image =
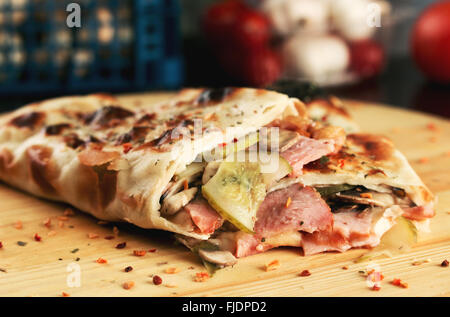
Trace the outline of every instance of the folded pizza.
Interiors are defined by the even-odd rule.
[[[195,252],[209,265],[220,267],[234,264],[236,259],[280,246],[302,247],[306,255],[330,250],[343,251],[355,247],[374,247],[398,219],[405,217],[423,225],[434,213],[432,195],[402,156],[386,138],[361,134],[346,135],[344,129],[309,117],[307,107],[297,99],[272,91],[243,88],[185,89],[172,99],[159,103],[127,106],[110,96],[102,95],[62,98],[32,104],[0,118],[0,180],[41,197],[66,202],[103,220],[129,222],[143,228],[154,228],[176,233],[178,240]]]

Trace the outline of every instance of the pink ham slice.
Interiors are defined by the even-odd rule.
[[[300,140],[292,146],[286,150],[281,153],[281,156],[286,159],[293,169],[292,176],[298,176],[302,174],[303,166],[309,163],[317,160],[326,155],[335,152],[335,144],[334,140],[317,140],[301,136]]]
[[[343,252],[351,248],[358,247],[373,247],[379,244],[379,237],[372,232],[372,224],[373,212],[367,211],[359,213],[352,211],[334,213],[334,225],[332,231],[323,231],[312,233],[302,233],[302,238],[303,250],[305,255],[310,255],[328,251],[338,251]]]
[[[255,225],[255,235],[240,233],[236,239],[236,257],[243,257],[258,253],[263,252],[271,248],[270,246],[262,244],[260,249],[257,248],[263,238],[270,237],[284,232],[295,231],[299,231],[314,232],[320,230],[330,231],[333,225],[333,216],[329,207],[316,191],[310,187],[303,187],[297,183],[287,188],[269,193],[259,208],[257,215],[258,219]],[[292,199],[290,203],[287,207],[286,203],[289,197]]]
[[[314,189],[310,187],[303,187],[297,183],[287,188],[275,191],[268,194],[260,206],[257,213],[257,220],[255,226],[255,234],[266,237],[283,232],[297,230],[311,233],[320,230],[326,230],[331,229],[333,222],[333,216],[328,205]],[[287,202],[290,197],[290,202],[287,206]]]
[[[221,216],[210,206],[206,200],[201,198],[197,198],[184,207],[184,208],[189,214],[193,222],[197,227],[199,232],[205,234],[211,234],[223,224],[223,220]]]
[[[412,220],[421,221],[431,218],[435,216],[435,212],[433,204],[428,204],[424,206],[408,207],[404,207],[402,208],[404,212],[403,215],[405,217]]]

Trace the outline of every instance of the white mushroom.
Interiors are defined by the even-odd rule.
[[[205,184],[216,174],[220,166],[221,162],[215,161],[213,162],[209,162],[206,167],[203,174],[202,179],[202,183]]]
[[[237,260],[236,258],[231,252],[227,251],[209,251],[202,249],[200,249],[198,253],[201,258],[211,263],[218,264],[216,265],[223,266],[231,266],[235,264],[236,264]]]
[[[161,209],[161,213],[167,215],[173,215],[176,213],[189,203],[195,196],[198,190],[196,187],[195,187],[185,190],[164,199]]]

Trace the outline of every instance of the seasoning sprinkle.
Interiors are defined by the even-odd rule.
[[[64,297],[70,297],[70,294],[66,293],[67,292],[62,292],[61,296]]]
[[[375,291],[379,291],[381,288],[381,286],[375,284],[375,285],[372,286],[371,290]]]
[[[0,249],[2,249],[3,248],[3,244],[0,240]]]
[[[299,272],[299,276],[304,277],[310,276],[311,274],[309,270],[303,270],[300,274]]]
[[[394,278],[391,282],[392,285],[403,288],[408,288],[409,286],[408,284],[402,281],[400,280],[402,279]]]
[[[52,227],[51,226],[51,218],[48,218],[44,220],[43,225],[48,228]]]
[[[98,258],[96,261],[97,263],[102,264],[106,264],[107,262],[107,260],[102,258]]]
[[[35,233],[34,238],[35,241],[40,242],[42,241],[41,235],[40,237],[38,233]]]
[[[445,259],[441,264],[441,267],[448,267],[449,265],[449,261]]]
[[[156,275],[154,276],[153,277],[153,282],[155,285],[159,285],[162,284],[162,278],[160,276]]]
[[[134,250],[133,253],[134,257],[135,256],[141,257],[146,255],[146,251],[144,250]]]
[[[76,249],[71,250],[71,253],[75,254],[75,253],[79,251],[79,248],[74,248]]]
[[[94,239],[99,238],[99,235],[95,233],[88,233],[88,238],[90,239]]]
[[[17,241],[17,244],[20,246],[25,246],[28,244],[25,242],[21,241]]]
[[[289,196],[285,204],[286,209],[287,208],[289,207],[292,201],[292,198],[290,197]]]
[[[187,179],[186,178],[183,182],[183,184],[184,190],[190,189],[189,188],[189,184]]]
[[[278,269],[281,265],[279,261],[280,260],[275,260],[271,262],[270,263],[265,265],[265,270],[266,272],[271,271]]]
[[[170,274],[176,274],[180,272],[180,269],[175,267],[170,267],[172,268],[167,268],[165,271],[165,273]]]
[[[118,249],[122,249],[126,247],[126,242],[123,242],[116,245],[117,250]]]
[[[370,193],[361,193],[360,196],[361,198],[365,198],[372,199],[373,197],[374,196]]]
[[[150,253],[154,253],[158,250],[155,248],[151,249],[149,249],[148,252]]]
[[[197,272],[194,278],[194,281],[197,282],[204,282],[208,280],[209,280],[210,276],[208,272],[199,272],[198,274]]]
[[[107,240],[111,240],[115,238],[114,236],[105,236],[106,241]]]
[[[133,269],[133,267],[132,266],[128,266],[124,269],[125,273],[126,271],[127,273],[132,271]]]
[[[127,290],[129,290],[134,287],[135,283],[132,281],[127,282],[123,283],[123,288]]]
[[[23,228],[23,226],[22,221],[18,220],[15,224],[14,227],[19,230]]]
[[[69,217],[74,215],[74,211],[72,209],[68,208],[66,209],[65,209],[63,214],[65,215],[63,216]]]

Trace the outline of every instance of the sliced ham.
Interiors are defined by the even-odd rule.
[[[326,155],[335,152],[335,144],[334,140],[317,140],[301,136],[300,140],[292,146],[286,150],[281,153],[281,156],[286,159],[293,169],[292,176],[298,176],[302,174],[303,166],[313,161],[315,161]]]
[[[186,205],[184,208],[189,214],[193,222],[197,227],[199,232],[205,234],[211,234],[223,224],[223,220],[221,216],[210,206],[206,200],[201,198],[198,198]]]
[[[331,229],[333,222],[333,216],[328,205],[314,189],[310,187],[303,187],[297,183],[287,188],[275,191],[268,194],[260,206],[257,213],[257,220],[255,226],[255,233],[260,236],[267,237],[275,235],[282,232],[293,231],[293,230],[309,232],[311,233],[320,230],[326,230]]]
[[[334,225],[332,231],[323,231],[312,233],[302,233],[302,246],[305,255],[310,255],[328,251],[338,251],[343,252],[351,248],[358,247],[373,247],[379,244],[379,236],[372,232],[373,227],[372,222],[374,213],[370,210],[359,213],[354,211],[348,211],[336,213],[334,215]]]
[[[434,217],[435,213],[434,207],[433,204],[428,204],[424,206],[408,207],[403,207],[403,216],[407,218],[412,220],[421,221]]]

